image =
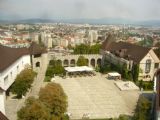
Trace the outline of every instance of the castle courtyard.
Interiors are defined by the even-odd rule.
[[[70,118],[73,119],[80,119],[84,117],[84,116],[88,116],[90,118],[111,118],[117,117],[121,114],[123,114],[132,115],[136,106],[137,101],[140,94],[140,91],[120,91],[116,86],[114,83],[116,81],[112,80],[107,80],[106,75],[102,75],[96,72],[96,76],[75,77],[70,78],[70,77],[65,78],[65,79],[58,77],[54,78],[54,82],[59,83],[60,83],[68,97],[68,113],[70,114]]]

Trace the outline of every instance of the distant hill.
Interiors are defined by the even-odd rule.
[[[48,19],[26,19],[22,20],[0,20],[0,23],[16,23],[14,24],[19,23],[25,23],[23,24],[27,23],[29,24],[40,23],[52,23],[55,21]]]
[[[19,20],[15,22],[22,23],[54,23],[55,21],[51,19],[27,19],[23,20]]]
[[[138,25],[151,26],[160,26],[160,20],[151,20],[149,21],[142,21],[135,23]]]
[[[115,25],[124,24],[136,25],[151,26],[160,26],[160,20],[156,20],[144,21],[136,21],[124,19],[118,18],[110,18],[94,19],[43,19],[39,18],[37,19],[32,19],[16,20],[0,20],[0,23],[26,23],[30,24],[39,23],[68,23],[83,24],[117,24]]]

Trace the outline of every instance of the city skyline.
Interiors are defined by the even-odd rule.
[[[160,7],[159,9],[160,1],[158,0],[133,0],[135,1],[127,0],[93,0],[95,1],[87,0],[26,0],[28,1],[20,0],[1,0],[0,3],[0,20],[10,20],[29,19],[33,18],[52,19],[81,19],[83,18],[88,19],[92,19],[113,18],[118,18],[132,20],[137,20],[141,21],[146,20],[160,20]]]

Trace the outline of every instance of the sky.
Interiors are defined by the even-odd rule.
[[[7,20],[28,19],[34,18],[51,19],[78,19],[83,18],[81,19],[87,18],[91,19],[112,18],[121,18],[133,20],[160,20],[160,0],[0,0],[0,19],[3,20]]]

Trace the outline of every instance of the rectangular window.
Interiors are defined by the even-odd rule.
[[[159,68],[159,63],[155,63],[154,68],[156,68],[154,69]]]
[[[147,60],[146,61],[145,72],[148,73],[150,72],[151,66],[151,60],[149,59]]]

